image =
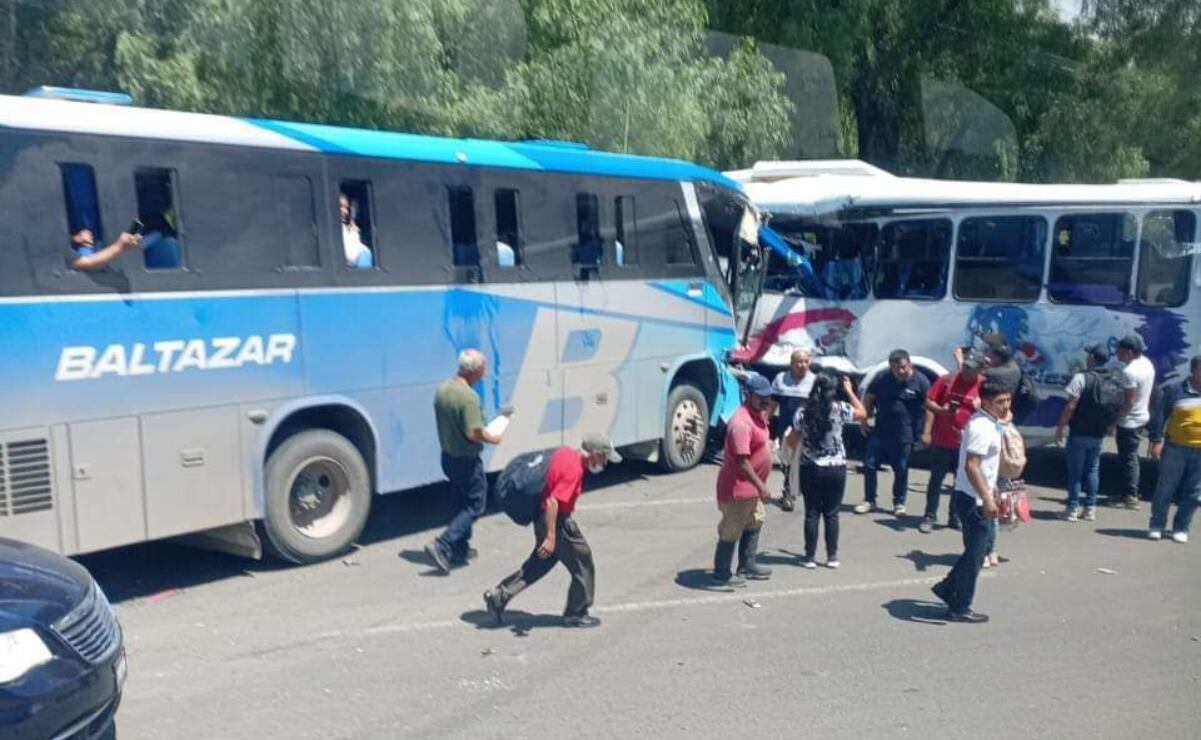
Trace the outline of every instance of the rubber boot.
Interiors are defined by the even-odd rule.
[[[712,578],[715,585],[737,587],[745,586],[745,581],[739,576],[731,573],[731,566],[735,548],[738,543],[732,542],[724,542],[719,540],[715,550],[713,574]]]
[[[757,563],[758,542],[761,528],[744,530],[738,544],[739,565],[738,574],[753,580],[766,580],[770,578],[772,570]]]

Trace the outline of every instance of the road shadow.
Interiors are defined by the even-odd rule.
[[[424,566],[428,569],[417,575],[424,577],[443,577],[448,575],[439,570],[429,555],[423,550],[414,550],[404,549],[397,554],[399,558],[413,564]],[[462,567],[466,564],[452,564],[452,570]]]
[[[1042,509],[1032,509],[1030,513],[1032,519],[1039,521],[1064,521],[1061,512]]]
[[[960,553],[931,554],[920,550],[915,549],[905,554],[897,555],[896,558],[908,560],[913,563],[916,571],[921,572],[927,571],[933,566],[942,566],[949,567],[953,566],[960,556]]]
[[[726,585],[718,585],[713,582],[711,569],[698,569],[679,570],[674,580],[677,586],[693,590],[715,593],[732,593],[736,588]]]
[[[519,637],[527,636],[532,630],[551,628],[565,629],[562,616],[551,614],[534,614],[518,610],[505,610],[502,624],[497,625],[494,617],[488,611],[482,609],[465,612],[460,615],[461,620],[481,630],[495,631],[506,630]]]
[[[881,518],[874,518],[873,522],[879,525],[890,529],[896,532],[916,531],[921,519],[921,516],[910,515],[906,514],[899,517],[889,514]]]
[[[757,554],[756,561],[761,564],[767,565],[794,566],[799,567],[803,558],[802,554],[792,552],[788,550],[778,548],[775,553],[769,553],[761,552]]]
[[[1095,533],[1104,536],[1148,540],[1147,529],[1122,528],[1100,528],[1095,530]]]
[[[892,617],[899,620],[928,625],[941,626],[947,624],[945,618],[948,608],[943,604],[937,602],[913,599],[896,599],[881,605]]]

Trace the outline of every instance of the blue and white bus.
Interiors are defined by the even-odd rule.
[[[945,181],[899,177],[856,161],[760,162],[750,169],[731,173],[795,252],[806,255],[807,271],[774,257],[741,359],[772,371],[786,367],[793,349],[809,348],[820,362],[867,380],[885,368],[889,350],[906,347],[920,370],[935,377],[953,365],[954,347],[977,344],[982,335],[1002,335],[1023,367],[1041,386],[1043,402],[1023,423],[1032,442],[1049,442],[1063,404],[1063,387],[1084,363],[1084,347],[1100,342],[1114,350],[1120,337],[1135,332],[1143,338],[1160,381],[1186,376],[1189,356],[1201,345],[1201,235],[1201,183],[1176,180],[1140,180],[1098,185],[1038,184]]]
[[[739,391],[723,360],[759,288],[758,222],[739,185],[712,170],[681,162],[597,152],[569,143],[465,140],[196,114],[60,98],[0,97],[0,535],[72,554],[197,532],[212,545],[258,556],[263,533],[268,549],[297,563],[327,557],[347,549],[364,526],[372,494],[407,489],[441,479],[432,411],[434,387],[455,370],[458,351],[476,346],[487,355],[490,374],[478,389],[488,415],[511,404],[517,415],[487,464],[494,471],[520,452],[574,442],[589,431],[605,431],[630,454],[678,470],[698,463],[711,425],[734,410]],[[84,228],[97,254],[121,232],[143,231],[142,242],[101,269],[83,269],[76,260]]]

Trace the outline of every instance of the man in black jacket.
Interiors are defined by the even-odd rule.
[[[1072,523],[1080,518],[1079,501],[1082,483],[1085,495],[1084,520],[1095,521],[1099,481],[1099,467],[1102,443],[1107,431],[1117,420],[1124,397],[1118,371],[1107,366],[1110,357],[1104,345],[1099,344],[1086,348],[1086,370],[1074,375],[1066,387],[1067,401],[1059,418],[1055,436],[1057,443],[1062,444],[1068,429],[1066,452],[1068,471],[1068,493],[1064,518]]]

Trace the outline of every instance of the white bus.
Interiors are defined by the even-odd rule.
[[[1201,207],[1201,183],[1172,180],[1138,180],[1106,185],[1027,184],[946,181],[897,177],[860,162],[764,162],[729,175],[744,185],[755,204],[769,215],[769,224],[808,259],[802,270],[779,259],[772,263],[741,359],[773,371],[785,367],[794,348],[810,348],[824,365],[837,367],[867,380],[883,368],[890,349],[906,348],[920,370],[933,377],[953,365],[953,348],[975,343],[982,334],[1003,334],[1026,371],[1039,382],[1043,403],[1023,422],[1033,441],[1049,442],[1063,401],[1062,388],[1083,362],[1085,345],[1106,341],[1112,350],[1121,336],[1137,332],[1144,340],[1160,381],[1187,374],[1187,359],[1201,343],[1201,262],[1196,258]]]

